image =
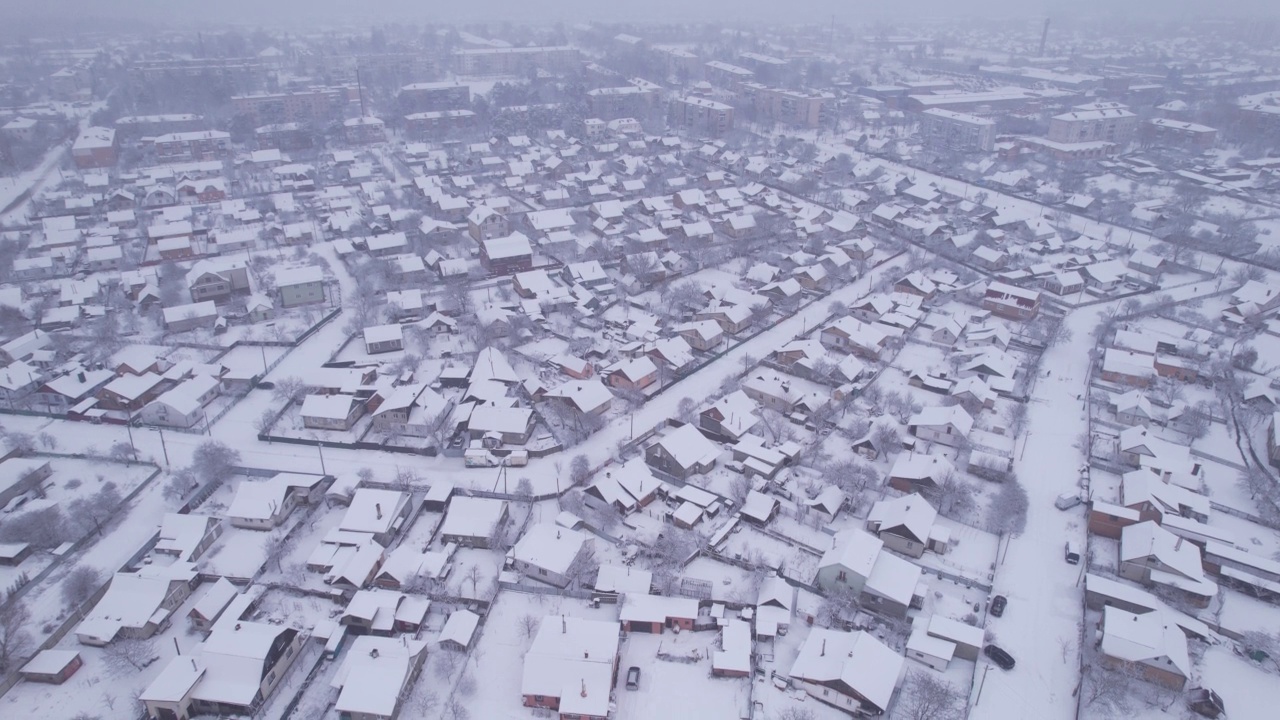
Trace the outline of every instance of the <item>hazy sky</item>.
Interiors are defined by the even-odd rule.
[[[461,3],[438,0],[214,0],[208,3],[191,0],[0,0],[0,16],[33,15],[84,18],[95,16],[147,18],[164,24],[187,21],[279,24],[294,19],[303,21],[358,20],[362,25],[401,20],[453,22],[580,22],[586,20],[722,21],[727,25],[749,21],[827,22],[834,14],[839,22],[849,22],[964,15],[1004,15],[1074,17],[1090,12],[1177,16],[1200,15],[1280,14],[1280,3],[1275,0],[1043,0],[695,0],[634,0],[628,3],[605,0],[467,0]]]
[[[443,22],[537,22],[581,22],[585,20],[722,20],[727,24],[757,20],[800,22],[825,22],[834,15],[842,22],[964,14],[985,15],[1055,15],[1062,18],[1089,12],[1180,15],[1195,14],[1280,14],[1280,4],[1275,0],[1117,0],[640,0],[615,4],[605,0],[467,0],[463,3],[438,0],[215,0],[205,4],[190,0],[0,0],[0,19],[11,14],[53,14],[69,17],[100,15],[149,18],[166,23],[185,19],[254,24],[287,22],[291,20],[360,19],[363,24],[408,19],[418,22],[434,19]]]

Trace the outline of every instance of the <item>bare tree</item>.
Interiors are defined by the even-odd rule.
[[[877,423],[872,430],[870,438],[871,442],[881,454],[892,455],[901,449],[902,445],[899,430],[891,424],[885,423]]]
[[[521,630],[524,636],[530,639],[536,634],[540,624],[539,618],[532,614],[526,614],[521,616],[519,621]]]
[[[63,598],[72,608],[77,608],[94,594],[102,582],[99,572],[92,567],[80,566],[70,572],[63,581],[61,587]]]
[[[126,676],[145,668],[155,659],[154,642],[149,639],[132,638],[117,640],[111,643],[104,651],[104,655],[108,662],[109,672],[114,675]]]
[[[216,440],[208,440],[197,447],[193,453],[191,467],[197,478],[204,483],[224,480],[232,473],[234,466],[240,462],[240,456],[239,452]]]
[[[121,462],[137,462],[136,448],[127,442],[121,441],[116,441],[110,447],[108,451],[108,457]]]
[[[583,484],[590,478],[591,472],[590,462],[585,455],[576,455],[570,462],[569,478],[572,485],[577,486]]]
[[[974,488],[953,470],[949,469],[938,476],[934,485],[926,489],[924,493],[927,499],[936,505],[939,513],[947,517],[956,518],[963,517],[973,511],[976,505]]]
[[[989,526],[990,530],[998,534],[1007,534],[1016,535],[1021,533],[1025,530],[1029,501],[1025,489],[1015,479],[1011,478],[1002,484],[999,491],[991,502]]]
[[[957,720],[963,716],[964,706],[963,696],[958,688],[935,674],[920,670],[912,670],[903,686],[895,717],[907,720]]]
[[[0,608],[0,673],[9,670],[11,663],[24,656],[33,646],[32,638],[26,629],[30,621],[30,613],[24,604],[17,602],[11,602]]]

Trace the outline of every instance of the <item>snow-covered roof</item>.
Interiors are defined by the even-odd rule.
[[[814,627],[802,646],[790,672],[791,677],[821,684],[836,682],[843,683],[880,709],[886,709],[895,690],[905,659],[866,632],[849,633]]]
[[[511,552],[515,560],[527,563],[535,567],[560,575],[567,573],[589,539],[586,535],[580,532],[548,523],[532,525],[516,544]]]

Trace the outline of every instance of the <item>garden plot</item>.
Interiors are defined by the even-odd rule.
[[[808,581],[816,575],[820,555],[802,549],[795,545],[765,534],[748,524],[742,532],[731,533],[721,551],[722,555],[769,568],[782,568],[785,575]]]

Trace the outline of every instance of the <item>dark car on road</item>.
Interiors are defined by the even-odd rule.
[[[1015,661],[1009,653],[993,644],[987,644],[984,649],[984,654],[1003,670],[1011,670],[1015,665]]]
[[[992,600],[990,606],[990,615],[998,618],[1003,616],[1007,603],[1007,598],[1002,595],[996,595]]]

